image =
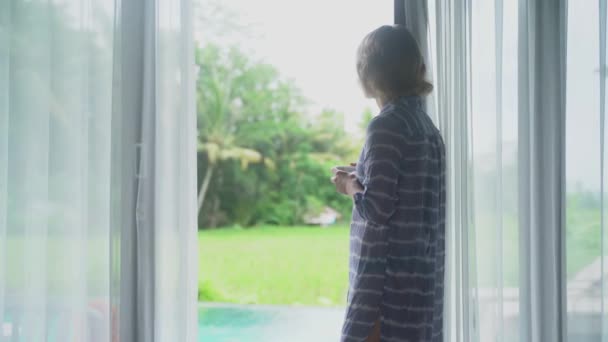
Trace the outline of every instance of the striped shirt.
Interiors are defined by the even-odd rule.
[[[350,266],[348,303],[345,321],[342,332],[342,341],[365,341],[378,318],[381,323],[381,341],[442,341],[442,328],[445,249],[445,148],[439,132],[422,108],[422,100],[416,96],[401,98],[385,106],[369,124],[365,141],[356,170],[357,176],[365,191],[355,195],[350,236]]]

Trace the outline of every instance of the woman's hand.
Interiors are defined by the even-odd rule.
[[[339,169],[335,167],[332,170],[333,176],[331,179],[332,183],[336,186],[336,191],[340,193],[345,195],[352,196],[358,192],[362,192],[363,188],[357,179],[355,172],[348,173]]]

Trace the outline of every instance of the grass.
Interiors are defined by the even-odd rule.
[[[224,302],[246,304],[278,304],[336,306],[345,304],[347,284],[348,229],[345,225],[331,228],[307,227],[263,227],[248,229],[219,229],[199,232],[199,299],[204,301]],[[507,217],[504,222],[504,235],[499,240],[495,233],[495,225],[488,218],[480,217],[477,228],[475,261],[478,286],[495,287],[499,282],[495,269],[496,262],[503,260],[502,284],[507,287],[517,287],[519,271],[519,233],[516,219]],[[570,279],[600,255],[600,218],[598,209],[570,206],[567,212],[566,248],[567,252],[567,274]],[[496,241],[501,241],[503,257],[499,259]]]
[[[576,206],[572,205],[567,209],[566,216],[566,248],[567,260],[566,265],[568,278],[572,278],[580,270],[598,258],[601,252],[602,237],[601,230],[601,220],[599,208],[586,208],[583,206]]]
[[[201,231],[199,235],[199,300],[210,301],[249,304],[275,304],[337,306],[345,304],[348,282],[348,229],[345,225],[327,228],[311,227],[291,227],[287,228],[265,227],[250,229],[225,229]]]

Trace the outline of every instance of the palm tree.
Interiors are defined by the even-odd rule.
[[[198,208],[199,212],[204,204],[206,195],[215,170],[222,161],[238,161],[244,169],[250,164],[255,163],[262,163],[270,168],[274,167],[271,160],[263,157],[262,153],[252,148],[240,145],[236,128],[237,120],[241,117],[243,106],[239,90],[242,85],[240,81],[247,68],[247,62],[243,55],[231,53],[227,56],[222,53],[220,47],[209,45],[197,51],[197,63],[199,67],[199,76],[197,88],[198,100],[198,118],[199,134],[198,153],[204,153],[208,161],[207,168],[198,193]]]
[[[215,169],[219,162],[229,160],[238,160],[244,169],[251,163],[258,163],[262,162],[267,166],[272,167],[272,162],[268,159],[264,159],[261,153],[253,149],[236,146],[233,137],[228,137],[221,142],[214,139],[203,142],[199,142],[198,147],[198,151],[206,154],[208,162],[204,177],[198,195],[198,211],[200,211],[204,203],[207,191]]]

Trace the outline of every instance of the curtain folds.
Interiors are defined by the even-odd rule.
[[[470,66],[470,4],[466,1],[454,1],[445,4],[433,1],[405,1],[405,24],[421,43],[421,48],[426,48],[427,73],[432,77],[435,88],[426,105],[427,111],[441,130],[446,146],[447,162],[448,205],[447,209],[446,256],[446,288],[444,329],[447,340],[470,341],[475,332],[475,320],[476,314],[473,293],[462,290],[473,288],[471,284],[474,264],[468,261],[475,257],[468,245],[473,242],[474,232],[471,222],[471,204],[473,199],[471,189],[468,183],[471,179],[470,156],[470,111],[469,94],[471,85]]]
[[[120,252],[115,261],[120,266],[118,291],[120,300],[120,340],[135,341],[194,341],[197,335],[197,289],[196,160],[196,120],[194,104],[194,58],[191,22],[191,3],[187,0],[158,0],[142,2],[123,2],[119,20],[122,24],[119,60],[115,73],[120,101],[114,110],[114,118],[121,133],[115,156],[120,166],[116,171],[115,188],[119,191],[120,203],[114,210],[122,212],[116,234],[120,239]]]
[[[0,190],[0,319],[0,339],[12,341],[80,340],[107,341],[111,336],[112,310],[109,297],[110,277],[109,255],[111,122],[112,110],[113,4],[93,0],[73,2],[23,1],[3,1],[0,5]]]
[[[9,0],[0,2],[0,341],[195,341],[197,333],[196,308],[197,299],[196,214],[196,144],[190,0],[127,1],[101,0]]]
[[[521,341],[565,341],[565,282],[565,137],[566,59],[566,1],[529,0],[520,2],[519,29],[519,80],[518,84],[519,110],[519,194],[520,297]]]
[[[405,23],[428,48],[426,53],[436,89],[428,104],[428,110],[442,131],[447,144],[449,189],[448,218],[448,242],[446,316],[446,341],[566,341],[566,153],[566,60],[567,8],[565,0],[477,1],[473,0],[415,1],[404,0]],[[420,33],[420,26],[427,27],[425,33]]]
[[[566,241],[567,297],[567,333],[570,341],[608,341],[608,273],[606,213],[606,143],[605,139],[606,127],[605,117],[606,95],[606,26],[607,8],[605,0],[584,2],[570,1],[568,5],[568,26],[566,114],[566,197],[567,237]],[[585,339],[590,331],[594,334],[593,339]]]

